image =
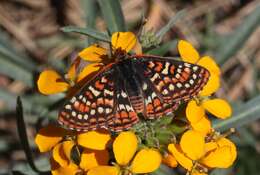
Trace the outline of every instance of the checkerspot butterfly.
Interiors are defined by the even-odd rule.
[[[153,119],[158,118],[165,114],[175,111],[181,103],[189,100],[198,94],[207,82],[210,75],[206,69],[200,66],[184,62],[162,57],[143,55],[133,55],[107,65],[101,71],[85,84],[83,88],[78,93],[65,103],[59,114],[59,123],[70,129],[80,131],[86,131],[95,130],[99,128],[104,128],[115,132],[129,129],[139,121],[137,113],[141,113],[145,119]]]

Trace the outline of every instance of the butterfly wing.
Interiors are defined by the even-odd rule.
[[[118,83],[118,73],[115,68],[115,64],[111,65],[113,66],[108,66],[88,82],[84,86],[78,93],[69,100],[65,102],[63,107],[59,113],[58,122],[62,125],[72,130],[83,131],[95,130],[99,128],[103,128],[111,130],[116,131],[127,129],[137,122],[138,122],[138,118],[131,105],[128,98],[123,89],[123,85]]]
[[[151,119],[157,117],[170,112],[176,110],[182,101],[187,101],[195,96],[199,95],[198,94],[206,84],[210,75],[208,70],[202,67],[197,65],[175,60],[162,57],[150,56],[143,56],[137,57],[135,61],[136,67],[141,77],[143,85],[142,89],[144,94],[145,108],[144,117]]]

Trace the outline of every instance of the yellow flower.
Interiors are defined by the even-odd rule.
[[[102,65],[101,63],[95,63],[89,64],[86,66],[78,73],[77,72],[79,66],[80,60],[76,59],[69,69],[67,74],[66,74],[64,78],[55,71],[50,69],[48,70],[43,71],[39,76],[37,83],[38,90],[43,94],[47,95],[54,94],[67,91],[71,88],[77,83],[81,82],[86,77],[92,73],[98,70],[99,70]]]
[[[36,136],[35,141],[36,144],[39,148],[40,152],[45,152],[49,151],[66,137],[71,139],[76,138],[75,142],[76,142],[80,145],[85,148],[97,150],[102,150],[106,149],[106,145],[107,145],[111,138],[107,131],[103,130],[84,132],[86,133],[81,133],[77,135],[77,133],[63,129],[54,125],[48,125],[48,126],[41,129],[40,130]]]
[[[168,166],[173,168],[177,167],[178,163],[174,156],[170,155],[172,154],[167,153],[163,156],[162,163],[163,163]]]
[[[208,172],[208,168],[227,168],[231,166],[235,160],[237,155],[235,145],[229,140],[221,136],[208,142],[204,141],[208,139],[204,135],[197,131],[191,130],[187,130],[182,136],[179,144],[169,144],[168,147],[169,152],[174,156],[178,163],[187,170],[191,174],[197,174],[201,173],[204,174]]]
[[[111,40],[112,50],[112,60],[117,58],[113,58],[115,56],[117,56],[121,54],[125,54],[132,50],[136,53],[141,53],[141,46],[136,37],[132,32],[116,32],[112,34]],[[103,48],[96,44],[95,44],[86,48],[79,53],[79,57],[87,61],[94,62],[105,62],[105,63],[110,60],[104,60],[108,57],[109,54],[109,52],[107,49]]]
[[[213,99],[210,99],[206,96],[210,96],[213,93],[219,88],[220,84],[220,69],[217,65],[213,58],[209,57],[210,56],[205,56],[201,58],[199,54],[193,46],[188,42],[181,39],[178,44],[178,49],[181,57],[184,61],[199,65],[209,70],[210,74],[209,80],[208,82],[200,93],[198,97],[195,97],[195,99],[190,101],[189,102],[186,109],[186,116],[191,125],[193,129],[201,132],[207,134],[211,129],[211,125],[205,113],[207,111],[217,117],[221,119],[227,118],[231,116],[232,110],[229,104],[225,100],[217,98]]]
[[[35,141],[39,148],[40,152],[46,152],[52,150],[52,159],[54,165],[58,164],[58,166],[54,166],[54,174],[65,171],[72,171],[80,169],[83,171],[86,171],[90,169],[99,165],[107,165],[109,156],[107,150],[105,150],[108,143],[110,139],[110,135],[104,131],[92,131],[84,133],[78,134],[66,130],[62,128],[57,127],[53,125],[49,125],[48,127],[42,128],[36,136]],[[74,165],[73,161],[71,159],[71,152],[74,147],[79,147],[76,145],[80,145],[83,149],[83,151],[80,156],[81,160],[79,166]]]
[[[137,174],[148,173],[155,171],[159,167],[162,160],[160,153],[156,150],[154,149],[144,148],[139,151],[136,153],[138,146],[138,142],[137,138],[133,132],[129,131],[125,132],[121,132],[117,138],[115,140],[113,144],[113,150],[115,157],[117,163],[113,166],[100,166],[90,170],[88,174],[102,175],[104,174],[115,175],[119,174],[120,171],[125,172],[133,173]]]

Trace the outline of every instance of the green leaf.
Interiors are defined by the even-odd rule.
[[[98,11],[97,4],[96,0],[81,0],[82,7],[85,13],[85,16],[84,16],[86,23],[86,27],[94,29],[97,27],[95,27],[96,23],[97,11]],[[94,38],[88,37],[86,42],[86,46],[88,46],[96,42]]]
[[[63,27],[60,29],[64,32],[73,32],[89,36],[90,37],[94,38],[98,40],[106,42],[110,42],[110,37],[106,34],[90,28],[84,28],[72,26],[65,26],[67,27]]]
[[[238,52],[239,49],[243,47],[244,44],[247,40],[253,31],[255,31],[258,26],[259,26],[260,22],[260,5],[258,5],[251,14],[247,16],[237,29],[228,37],[221,42],[219,48],[216,53],[215,56],[217,58],[217,62],[221,65],[225,63],[225,61]]]
[[[158,170],[154,171],[156,172],[151,173],[151,175],[176,175],[178,174],[174,172],[173,169],[165,165],[161,164],[161,165]]]
[[[112,33],[122,31],[126,31],[126,27],[124,18],[119,0],[98,0],[99,5],[101,9],[102,13],[109,31],[110,32]]]
[[[36,166],[35,166],[31,150],[29,144],[28,138],[26,130],[26,127],[24,122],[23,111],[22,103],[20,98],[18,95],[17,99],[16,116],[16,122],[18,131],[19,139],[20,137],[20,142],[25,153],[28,163],[32,169],[36,172],[40,172]]]
[[[213,128],[214,128],[221,131],[221,130],[225,130],[233,127],[237,128],[256,120],[260,118],[260,96],[257,96],[248,102],[234,109],[233,116],[225,120],[217,120],[213,121]]]
[[[27,86],[32,87],[33,87],[33,79],[32,72],[31,72],[27,69],[23,68],[20,66],[13,63],[9,61],[9,57],[5,56],[1,54],[0,55],[0,73],[5,75],[16,80],[19,80],[25,83]]]
[[[166,33],[174,26],[177,21],[183,17],[184,17],[185,13],[185,10],[182,10],[180,11],[169,20],[169,22],[156,33],[156,36],[160,41]]]
[[[146,54],[155,55],[163,56],[172,49],[175,48],[176,48],[177,44],[177,40],[172,40],[174,41],[170,41],[161,45],[162,46],[157,47],[146,52]]]

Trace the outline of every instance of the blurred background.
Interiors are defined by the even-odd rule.
[[[157,54],[168,56],[176,56],[176,41],[181,38],[190,41],[203,55],[207,54],[213,56],[221,67],[222,71],[222,88],[215,94],[219,97],[223,97],[230,101],[234,106],[240,106],[235,110],[235,114],[243,113],[244,111],[250,114],[235,123],[226,123],[226,127],[238,127],[237,131],[233,136],[238,148],[239,156],[234,167],[226,170],[217,170],[211,174],[222,175],[232,174],[241,175],[259,175],[260,171],[260,120],[256,120],[260,117],[260,102],[259,98],[260,84],[260,4],[260,0],[125,0],[120,0],[128,29],[137,33],[140,29],[140,24],[144,17],[147,18],[146,29],[157,31],[169,21],[178,11],[185,9],[185,13],[180,19],[163,38],[162,47],[157,48]],[[56,111],[55,104],[64,96],[61,94],[50,96],[43,96],[37,91],[36,82],[38,74],[46,67],[50,67],[64,73],[72,58],[79,51],[92,41],[81,35],[64,33],[59,28],[69,25],[96,28],[100,31],[108,31],[100,9],[96,0],[0,0],[0,174],[8,174],[13,169],[29,169],[26,165],[26,159],[18,138],[15,115],[16,99],[18,95],[22,97],[25,115],[26,128],[33,153],[38,165],[45,166],[48,162],[39,156],[33,140],[40,123],[44,123],[47,117],[55,117]]]

